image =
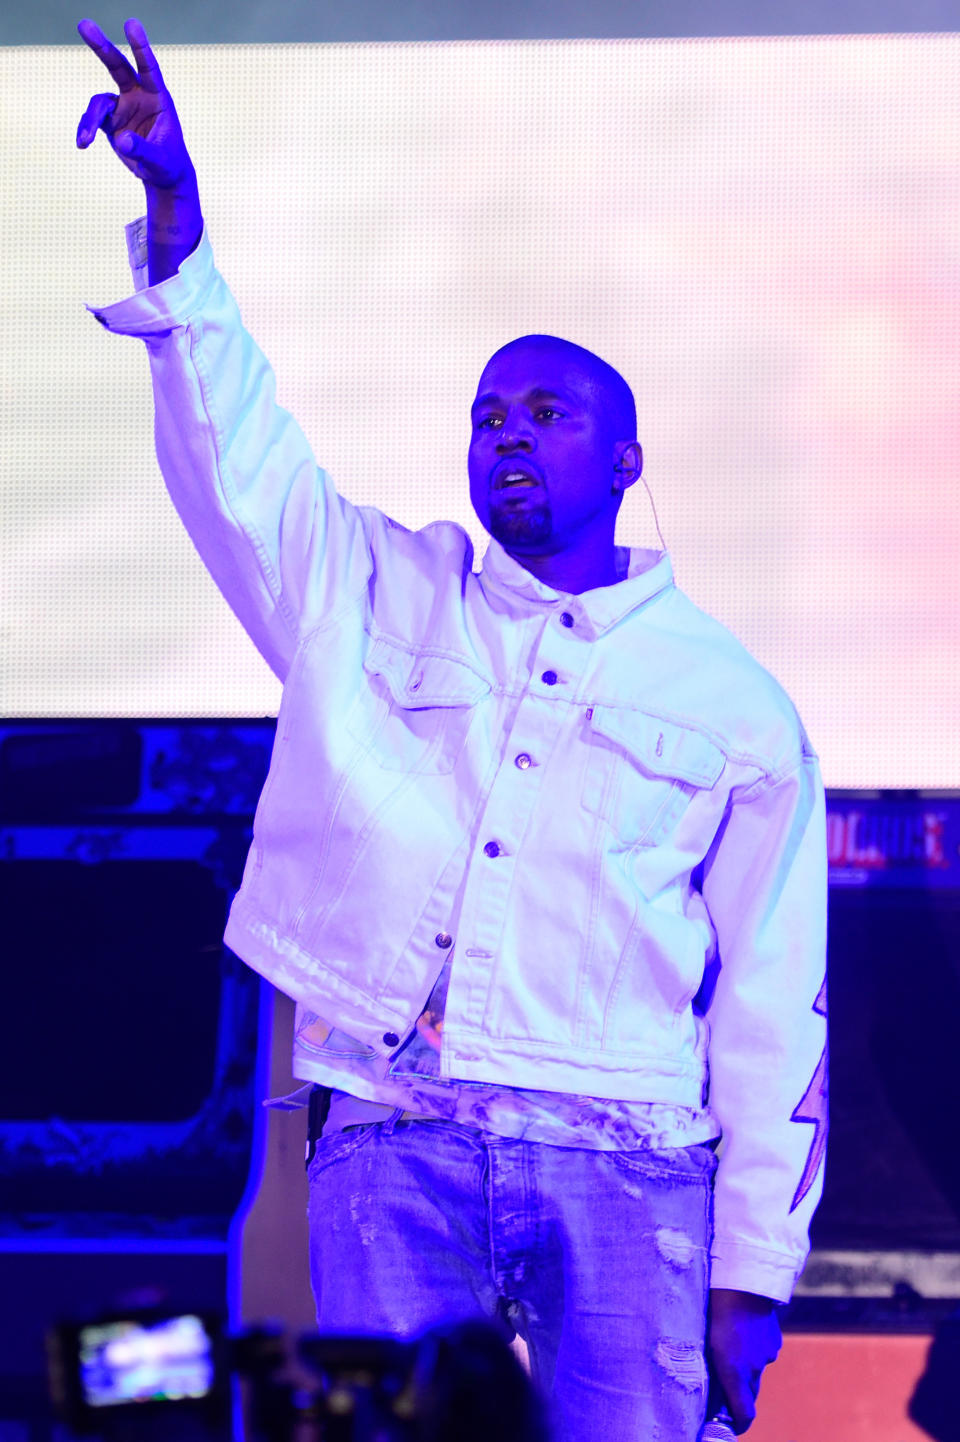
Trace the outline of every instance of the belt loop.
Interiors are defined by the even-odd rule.
[[[308,1169],[315,1153],[317,1141],[321,1135],[328,1116],[331,1099],[331,1089],[315,1083],[307,1100],[307,1135],[305,1151],[305,1165]]]
[[[400,1107],[395,1107],[391,1114],[382,1124],[382,1134],[388,1136],[392,1135],[395,1129],[397,1122],[402,1118],[404,1108]]]

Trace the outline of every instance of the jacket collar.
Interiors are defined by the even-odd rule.
[[[507,608],[514,614],[529,614],[557,608],[561,605],[596,635],[602,634],[628,615],[674,585],[672,566],[667,552],[641,548],[617,547],[619,561],[627,563],[626,577],[616,583],[574,595],[557,591],[540,581],[509,555],[498,541],[491,538],[483,560],[479,579],[487,599],[499,609]]]

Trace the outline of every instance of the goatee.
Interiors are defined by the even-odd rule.
[[[489,519],[490,534],[505,547],[520,547],[545,541],[552,534],[552,515],[548,504],[537,504],[528,507],[505,505],[492,507]]]

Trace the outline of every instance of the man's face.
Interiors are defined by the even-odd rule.
[[[618,458],[617,439],[605,393],[583,361],[560,343],[544,340],[521,341],[494,356],[484,369],[472,411],[472,429],[468,460],[471,500],[483,527],[512,554],[549,556],[576,549],[603,530],[612,539],[617,507],[614,466]]]

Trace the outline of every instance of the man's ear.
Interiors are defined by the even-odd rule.
[[[626,443],[618,443],[615,452],[615,458],[614,470],[616,474],[614,484],[615,488],[624,490],[638,480],[642,474],[643,460],[642,448],[637,440]]]

